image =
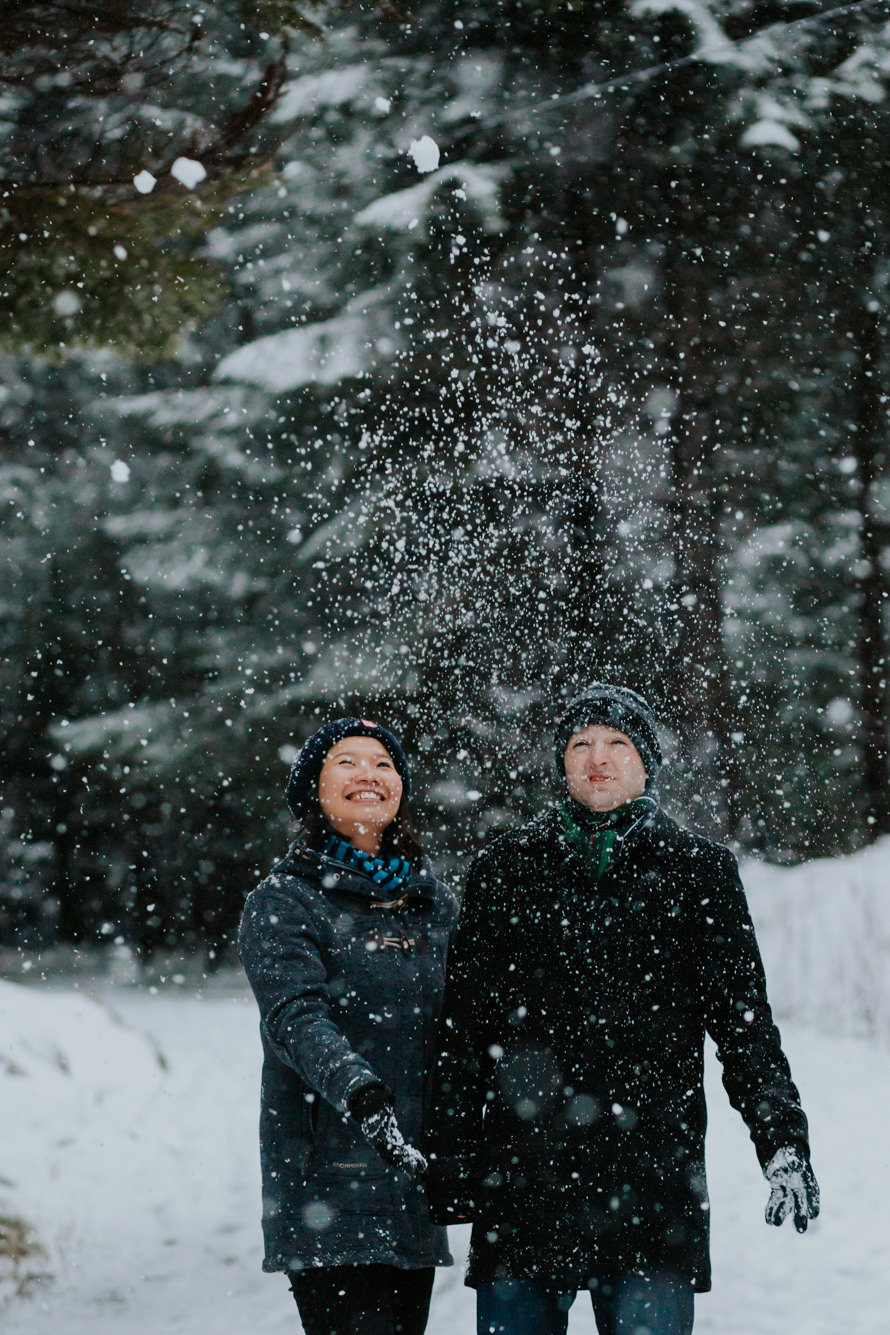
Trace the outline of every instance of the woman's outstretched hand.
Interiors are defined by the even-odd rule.
[[[360,1088],[348,1101],[349,1113],[359,1124],[365,1137],[385,1162],[394,1168],[403,1171],[412,1179],[418,1179],[427,1172],[427,1162],[422,1153],[404,1140],[396,1119],[392,1092],[383,1083],[371,1083]]]

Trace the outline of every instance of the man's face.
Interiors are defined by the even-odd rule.
[[[574,799],[593,811],[608,812],[644,793],[647,776],[642,760],[634,744],[626,734],[604,725],[591,724],[573,734],[568,741],[564,756],[564,764],[569,792]]]

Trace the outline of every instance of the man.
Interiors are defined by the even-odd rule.
[[[477,1288],[478,1335],[561,1335],[578,1289],[589,1289],[600,1335],[688,1335],[693,1326],[693,1294],[710,1288],[704,1146],[703,1042],[706,1029],[717,1043],[727,1094],[746,1122],[770,1187],[767,1221],[778,1225],[791,1212],[799,1232],[819,1213],[818,1188],[810,1167],[806,1120],[768,1005],[762,966],[734,857],[728,850],[683,829],[661,811],[648,790],[663,761],[654,716],[645,699],[625,688],[596,682],[570,704],[555,730],[555,759],[568,793],[534,821],[497,839],[472,864],[448,970],[431,1133],[431,1194],[439,1222],[474,1220],[467,1283]]]

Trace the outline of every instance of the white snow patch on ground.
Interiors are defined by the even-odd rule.
[[[741,869],[767,972],[771,1000],[777,1013],[831,1033],[874,1038],[890,1048],[890,865],[890,838],[886,838],[848,858],[815,860],[790,869],[749,861]]]
[[[158,992],[107,984],[96,987],[100,1005],[69,987],[0,985],[0,1098],[4,1133],[0,1146],[0,1213],[18,1213],[35,1226],[49,1255],[41,1265],[52,1277],[34,1282],[24,1298],[5,1298],[3,1321],[13,1335],[244,1335],[269,1335],[300,1330],[285,1279],[261,1274],[259,1166],[256,1138],[260,1053],[255,1006],[239,976],[219,977],[202,997],[174,987]],[[782,1020],[785,1045],[811,1121],[814,1163],[823,1190],[823,1214],[805,1236],[764,1225],[767,1191],[745,1128],[726,1101],[712,1049],[708,1054],[708,1164],[712,1200],[714,1291],[697,1299],[696,1335],[875,1335],[886,1328],[890,1291],[886,1109],[890,1102],[890,1052],[874,1039],[845,1035],[837,1007],[850,1006],[849,1025],[859,1027],[864,1013],[847,976],[856,959],[876,977],[887,954],[885,892],[890,842],[853,857],[784,871],[750,864],[745,870],[775,1000],[800,1016],[835,1019],[834,1036]],[[474,1301],[458,1266],[438,1274],[429,1335],[472,1335]],[[580,1297],[571,1313],[571,1335],[594,1331],[589,1302]],[[467,1228],[452,1231],[457,1259],[466,1253]]]
[[[61,994],[0,982],[0,1103],[3,1133],[0,1142],[0,1213],[10,1213],[31,1225],[47,1255],[45,1266],[55,1273],[80,1266],[82,1244],[88,1248],[95,1222],[113,1230],[116,1246],[131,1235],[138,1246],[143,1223],[133,1202],[147,1202],[158,1193],[154,1163],[139,1158],[138,1145],[146,1126],[151,1126],[165,1106],[162,1063],[153,1041],[123,1026],[108,1009],[76,993]]]

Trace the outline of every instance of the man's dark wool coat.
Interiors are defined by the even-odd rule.
[[[561,814],[555,809],[495,841],[472,865],[448,972],[428,1150],[433,1151],[433,1217],[473,1216],[469,1285],[506,1277],[544,1277],[569,1289],[626,1272],[671,1272],[701,1291],[710,1288],[704,1142],[703,1042],[706,1030],[716,1041],[728,1096],[748,1126],[762,1166],[781,1145],[807,1148],[807,1125],[768,1004],[761,961],[734,857],[728,850],[684,830],[659,810],[650,824],[631,836],[597,884],[591,883],[582,857],[564,842]]]
[[[456,898],[424,868],[410,880],[404,905],[387,908],[380,901],[393,899],[366,875],[328,857],[297,846],[247,899],[239,936],[239,953],[260,1008],[263,1063],[260,1129],[266,1271],[373,1264],[412,1268],[451,1263],[444,1229],[431,1223],[425,1190],[383,1162],[346,1110],[348,1097],[368,1083],[383,1081],[394,1092],[398,1124],[409,1143],[420,1140],[443,987],[447,946],[457,914]]]

